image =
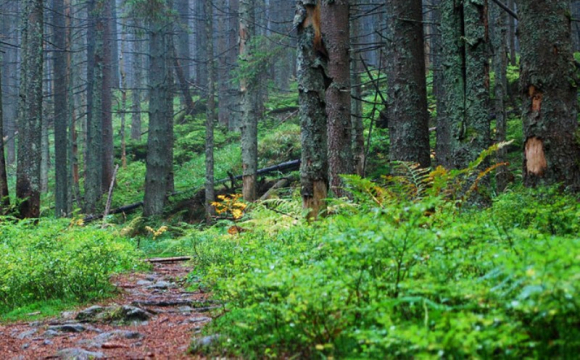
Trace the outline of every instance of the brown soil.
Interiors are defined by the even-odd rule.
[[[104,306],[117,305],[132,305],[148,311],[154,315],[148,321],[124,325],[100,322],[94,323],[80,323],[74,319],[78,312],[64,312],[58,318],[29,323],[14,323],[0,326],[0,360],[19,359],[57,359],[58,350],[76,348],[100,353],[107,359],[190,359],[195,357],[186,353],[194,334],[199,332],[202,326],[211,320],[207,312],[212,309],[205,302],[206,294],[198,292],[188,292],[183,289],[184,280],[190,269],[177,262],[169,264],[154,264],[154,270],[150,273],[131,273],[117,276],[111,280],[121,291],[121,295],[115,298],[99,304]],[[140,333],[139,338],[129,339],[119,336],[114,336],[104,341],[96,341],[98,335],[108,333],[117,330],[125,330]],[[64,324],[82,325],[86,330],[77,333],[63,332],[51,333],[48,326]]]

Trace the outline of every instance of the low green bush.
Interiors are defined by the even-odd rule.
[[[329,209],[332,215],[312,225],[302,222],[299,211],[288,213],[289,205],[278,219],[284,225],[272,230],[260,225],[267,209],[255,210],[257,218],[242,219],[238,225],[249,230],[233,236],[217,227],[208,232],[197,231],[188,235],[194,242],[196,269],[191,279],[211,288],[216,299],[225,304],[218,317],[203,331],[220,334],[220,339],[209,352],[215,355],[239,356],[245,358],[285,357],[312,358],[522,358],[569,358],[580,352],[580,300],[578,275],[580,271],[580,239],[576,230],[579,225],[577,202],[550,189],[505,194],[496,199],[492,207],[484,210],[466,209],[458,212],[456,202],[437,197],[410,197],[406,187],[399,197],[391,188],[381,194],[364,182],[350,178],[351,187],[357,201],[334,202]],[[548,221],[544,219],[543,206],[553,213]],[[299,208],[299,201],[295,200],[294,210]],[[366,201],[361,194],[367,192]]]
[[[110,274],[134,268],[137,263],[137,253],[132,243],[116,234],[102,229],[82,226],[69,220],[54,220],[42,219],[36,224],[32,221],[18,221],[13,219],[3,218],[0,223],[0,315],[13,309],[34,303],[57,299],[63,301],[85,301],[89,299],[102,297],[112,290],[109,280]]]

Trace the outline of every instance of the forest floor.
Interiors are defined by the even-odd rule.
[[[186,353],[194,335],[211,319],[206,313],[213,307],[207,307],[206,294],[199,292],[188,292],[183,288],[187,274],[191,269],[180,263],[155,263],[152,271],[147,273],[133,273],[118,275],[110,280],[120,291],[120,295],[87,308],[62,313],[58,318],[46,319],[41,321],[0,324],[0,359],[6,360],[51,359],[91,359],[95,358],[116,359],[191,359],[193,356]]]

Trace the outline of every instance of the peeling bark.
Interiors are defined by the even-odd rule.
[[[520,89],[522,97],[522,115],[524,126],[525,147],[524,152],[524,185],[535,186],[545,184],[560,184],[574,191],[580,191],[580,155],[579,134],[577,115],[577,81],[571,47],[571,25],[569,1],[559,0],[544,2],[529,0],[520,0],[518,3],[520,26],[521,62]]]
[[[311,209],[307,216],[308,219],[315,219],[324,208],[328,190],[327,126],[327,122],[325,110],[325,76],[324,71],[326,61],[316,47],[316,34],[320,24],[320,18],[315,16],[319,4],[317,0],[297,0],[297,13],[294,22],[298,32],[297,57],[297,70],[299,97],[299,115],[301,123],[301,138],[302,150],[300,171],[301,181],[301,193],[303,200],[303,209]]]

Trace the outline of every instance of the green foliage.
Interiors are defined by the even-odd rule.
[[[203,331],[222,334],[212,352],[247,358],[325,358],[502,358],[570,358],[580,351],[580,306],[578,281],[580,244],[578,236],[580,209],[577,199],[559,194],[555,188],[508,193],[497,198],[490,209],[456,212],[456,198],[446,195],[444,182],[474,171],[485,157],[497,150],[492,148],[470,166],[470,171],[428,173],[404,163],[398,177],[386,179],[382,185],[354,176],[346,178],[355,201],[334,201],[328,210],[332,215],[313,224],[303,223],[299,199],[278,201],[265,206],[257,205],[249,218],[238,224],[249,231],[232,236],[219,224],[208,231],[195,231],[184,237],[194,244],[195,271],[190,278],[200,286],[210,287],[218,300],[225,302],[225,311]],[[272,210],[277,211],[280,226],[276,226]]]
[[[101,229],[87,226],[80,226],[81,221],[57,220],[40,220],[37,225],[32,221],[18,221],[3,217],[0,223],[0,313],[4,313],[14,308],[48,300],[71,301],[83,301],[104,296],[112,290],[109,277],[112,273],[135,268],[137,255],[132,244],[120,236]]]
[[[267,160],[262,166],[274,165],[286,161],[300,158],[301,149],[300,130],[300,126],[295,124],[283,124],[275,131],[271,131],[265,134],[258,145],[258,158]]]

